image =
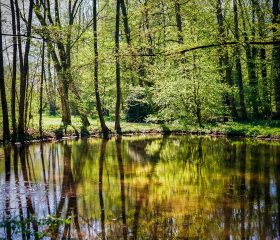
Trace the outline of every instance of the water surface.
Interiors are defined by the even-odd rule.
[[[0,149],[0,239],[119,239],[280,239],[280,143],[267,143],[245,140],[236,141],[223,138],[214,139],[207,137],[180,136],[169,136],[167,137],[129,137],[107,141],[99,139],[87,139],[55,143],[48,143],[19,147]]]

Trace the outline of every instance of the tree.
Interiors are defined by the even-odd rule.
[[[120,46],[119,42],[120,22],[120,10],[121,0],[117,0],[116,4],[116,8],[115,33],[115,55],[116,75],[116,99],[115,118],[115,129],[117,133],[117,134],[121,134],[120,117],[121,97],[121,85],[120,66],[119,47]]]
[[[249,94],[249,99],[250,105],[253,109],[252,116],[255,120],[256,119],[260,117],[259,112],[259,106],[258,99],[259,101],[258,85],[258,81],[256,69],[256,62],[257,50],[255,46],[251,47],[249,43],[248,29],[247,28],[246,23],[245,12],[241,1],[239,0],[239,4],[241,9],[241,13],[243,29],[243,33],[245,44],[245,49],[247,66],[249,82],[250,89]],[[254,39],[255,34],[254,29],[252,29],[252,35]],[[254,13],[252,13],[253,17],[254,19]]]
[[[241,110],[240,113],[240,119],[243,120],[247,120],[247,113],[245,103],[244,94],[243,79],[242,72],[241,59],[240,61],[241,55],[241,51],[240,46],[238,43],[235,47],[235,63],[237,75],[237,81],[239,93],[239,101]],[[238,11],[237,4],[236,0],[233,0],[234,14],[234,35],[237,42],[239,42],[240,41],[239,32]]]
[[[67,24],[66,26],[63,26],[60,14],[60,9],[58,0],[54,0],[54,19],[51,13],[51,5],[49,0],[47,0],[45,5],[41,4],[41,1],[37,1],[34,10],[43,30],[38,32],[41,34],[45,40],[51,56],[58,76],[59,88],[59,93],[61,101],[62,117],[62,121],[65,127],[71,124],[71,115],[69,101],[69,90],[72,89],[73,93],[78,103],[81,99],[79,93],[79,92],[74,84],[71,71],[71,50],[73,46],[77,40],[72,40],[72,30],[77,13],[82,0],[68,1]],[[77,105],[80,113],[83,124],[86,128],[89,124],[89,122],[86,115],[84,110],[81,105]],[[66,28],[67,32],[66,36],[60,35],[64,28]],[[57,30],[58,37],[53,37],[52,30]],[[47,17],[45,20],[42,11],[47,11]]]
[[[45,41],[43,38],[42,46],[41,61],[41,65],[40,88],[40,98],[39,115],[39,128],[40,136],[42,139],[43,135],[42,123],[43,105],[43,90],[45,74]],[[43,16],[45,21],[46,17],[46,12],[44,8],[44,14]],[[43,0],[43,4],[45,5],[45,0]]]
[[[1,3],[0,5],[0,86],[1,104],[2,108],[3,126],[3,140],[4,142],[8,142],[10,139],[9,121],[8,110],[6,95],[5,83],[4,66],[3,50],[2,35],[2,12]]]
[[[276,111],[279,112],[280,110],[280,48],[279,44],[274,44],[273,47],[273,66],[272,64],[273,70],[273,77],[275,93],[275,97]],[[273,30],[274,35],[273,36],[274,41],[278,40],[277,39],[277,32],[279,31],[280,19],[280,10],[279,6],[280,2],[279,0],[273,0],[273,6],[272,11],[273,15],[273,19],[272,21],[274,25]]]
[[[270,116],[271,112],[271,105],[269,87],[267,65],[267,57],[266,48],[262,46],[259,50],[260,60],[261,61],[260,65],[261,69],[262,85],[262,98],[263,114],[265,117]],[[264,11],[265,11],[262,7],[259,1],[253,0],[252,1],[253,7],[255,10],[257,17],[258,22],[257,26],[260,38],[263,42],[267,36],[266,32],[265,17]]]
[[[33,13],[33,9],[34,1],[32,0],[29,1],[29,7],[27,25],[26,27],[27,31],[27,38],[25,46],[25,51],[23,56],[22,49],[22,44],[20,34],[20,12],[18,4],[18,0],[15,0],[16,6],[17,19],[18,35],[18,41],[20,60],[20,70],[21,74],[20,77],[20,92],[19,111],[18,130],[18,134],[20,138],[25,135],[25,125],[26,103],[26,88],[28,79],[29,65],[29,55],[31,43],[31,32]]]
[[[221,44],[219,59],[220,67],[221,68],[220,72],[222,80],[223,83],[227,83],[231,88],[233,86],[232,75],[232,67],[229,61],[229,57],[228,50],[226,46],[223,46],[226,41],[226,35],[224,27],[224,21],[222,11],[222,5],[221,0],[217,0],[216,7],[216,15],[218,23],[219,36],[219,40]],[[224,100],[226,104],[230,107],[231,111],[231,115],[233,119],[237,119],[238,118],[238,114],[236,108],[234,98],[232,94],[225,93],[224,96]],[[223,69],[225,69],[225,73],[224,75]]]
[[[16,87],[17,67],[17,40],[16,33],[17,35],[16,28],[16,15],[15,11],[14,0],[10,0],[10,4],[12,20],[12,24],[13,42],[13,57],[12,74],[12,78],[11,97],[11,112],[12,124],[13,136],[16,137],[17,128],[16,117]]]
[[[108,127],[107,127],[104,119],[102,105],[99,92],[98,72],[98,43],[97,24],[97,5],[96,0],[93,0],[93,23],[94,43],[94,85],[96,101],[96,107],[98,114],[101,126],[102,132],[104,137],[107,137],[109,131]]]

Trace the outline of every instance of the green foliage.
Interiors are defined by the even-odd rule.
[[[144,122],[145,118],[150,114],[152,113],[152,106],[150,101],[149,100],[149,95],[145,89],[137,88],[129,95],[126,101],[126,104],[127,108],[125,118],[127,122]]]
[[[158,120],[167,121],[173,121],[178,120],[181,122],[191,123],[195,122],[199,123],[199,121],[206,122],[216,117],[221,116],[224,112],[221,102],[221,95],[224,88],[217,78],[217,74],[213,68],[208,64],[204,64],[206,58],[200,55],[198,55],[192,67],[183,66],[174,70],[174,61],[164,65],[160,65],[154,68],[153,79],[155,83],[153,94],[154,100],[159,109],[158,113],[155,115]],[[186,56],[187,61],[191,60],[191,56]],[[153,120],[152,115],[150,120]]]
[[[12,231],[14,236],[21,234],[37,239],[44,239],[47,237],[52,237],[55,232],[56,229],[61,225],[70,225],[71,223],[71,217],[67,218],[68,219],[57,218],[56,216],[50,215],[44,218],[40,219],[39,219],[35,216],[30,217],[32,218],[25,218],[24,220],[20,220],[16,217],[11,219],[6,219],[0,222],[0,229],[3,228],[5,229],[10,228]],[[35,226],[34,225],[38,226],[39,231],[37,233],[34,229],[30,230],[29,231],[27,227],[29,225]]]
[[[64,128],[65,127],[61,126],[60,127],[54,130],[55,136],[55,137],[59,139],[63,137],[64,135]]]

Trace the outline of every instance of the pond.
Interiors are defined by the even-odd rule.
[[[280,239],[280,143],[189,136],[156,136],[144,137],[126,137],[108,140],[94,139],[86,139],[52,143],[33,144],[29,146],[19,146],[0,150],[0,239],[149,239]]]

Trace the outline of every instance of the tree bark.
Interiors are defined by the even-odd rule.
[[[175,0],[175,5],[176,21],[177,28],[178,40],[179,44],[183,44],[184,40],[183,37],[182,22],[181,11],[179,0]]]
[[[121,96],[121,82],[120,69],[119,50],[119,41],[120,21],[120,6],[121,0],[117,0],[116,7],[116,22],[115,37],[115,54],[116,74],[116,91],[117,89],[116,96],[116,100],[115,119],[115,129],[117,133],[117,134],[121,134],[120,117]]]
[[[10,139],[9,122],[8,109],[6,95],[5,85],[4,66],[3,52],[2,33],[2,13],[1,4],[0,6],[0,86],[1,104],[2,108],[3,128],[3,142],[5,143],[9,141]]]
[[[51,52],[47,51],[47,76],[45,80],[46,80],[46,90],[48,98],[49,108],[49,113],[52,117],[53,116],[57,115],[56,96],[55,97],[56,86],[55,81],[52,77],[51,68],[51,58],[50,53]]]
[[[45,72],[45,40],[43,39],[42,45],[41,62],[41,71],[40,88],[40,95],[39,112],[39,128],[40,136],[42,139],[43,135],[42,121],[43,107],[43,87]],[[44,19],[46,19],[46,12],[44,8]],[[45,0],[43,2],[43,4],[45,4]]]
[[[120,0],[121,9],[122,13],[122,17],[124,26],[124,29],[126,37],[127,44],[128,44],[130,48],[131,46],[131,37],[130,30],[128,22],[127,12],[124,0]]]
[[[12,19],[12,32],[14,36],[13,37],[13,56],[12,77],[11,96],[11,111],[12,125],[13,135],[15,138],[17,130],[16,115],[16,87],[17,67],[17,40],[16,33],[17,35],[16,28],[16,19],[15,12],[14,1],[12,0],[10,0],[11,13]]]
[[[108,136],[109,132],[110,131],[106,125],[103,114],[102,104],[101,102],[99,90],[98,70],[99,65],[98,54],[98,42],[97,23],[97,5],[96,0],[93,0],[93,23],[94,43],[94,85],[96,101],[96,107],[98,114],[101,127],[103,136],[104,137],[106,138]]]
[[[252,117],[255,119],[259,118],[258,101],[258,95],[259,97],[258,90],[258,81],[256,73],[256,56],[257,52],[255,47],[251,48],[250,43],[249,45],[249,40],[246,27],[245,21],[244,10],[242,7],[240,0],[239,1],[239,3],[241,8],[242,18],[243,28],[243,32],[245,43],[245,47],[246,57],[248,72],[249,79],[250,93],[249,98],[250,104],[253,110]],[[252,30],[253,34],[254,36],[254,30],[253,32]]]
[[[266,54],[266,50],[264,46],[260,48],[260,58],[261,62],[260,64],[261,68],[262,84],[262,97],[263,115],[266,117],[271,115],[271,101],[268,83],[267,64]],[[265,17],[263,12],[261,8],[260,2],[257,0],[252,0],[253,6],[255,9],[257,15],[258,21],[258,30],[261,40],[265,40],[267,34],[265,32]]]
[[[274,44],[273,51],[273,75],[274,83],[275,97],[276,111],[279,112],[280,110],[280,46],[276,44]],[[279,17],[280,13],[280,11],[279,7],[280,1],[278,0],[273,0],[273,10],[272,8],[273,14],[273,23],[279,25],[280,23]],[[275,35],[277,29],[273,28],[274,35],[273,39],[274,41],[277,40]]]
[[[221,52],[219,55],[220,67],[222,82],[228,84],[230,88],[231,87],[233,86],[232,75],[232,67],[229,62],[229,56],[228,51],[226,46],[222,46],[221,48]],[[221,5],[221,0],[217,0],[216,9],[216,15],[218,23],[219,37],[221,44],[223,44],[226,42],[225,35],[224,22]],[[224,98],[225,103],[229,106],[231,111],[231,115],[233,119],[237,119],[238,118],[238,114],[236,108],[233,95],[225,93],[224,96],[225,100]],[[225,68],[225,75],[223,72],[223,68]]]
[[[71,125],[71,115],[69,101],[69,83],[67,77],[67,76],[63,70],[59,70],[61,71],[57,71],[57,75],[59,80],[59,93],[61,102],[62,114],[62,120],[64,127]]]
[[[25,51],[23,61],[23,68],[21,73],[20,86],[20,93],[19,112],[18,131],[18,135],[20,136],[24,136],[25,134],[25,119],[24,115],[26,110],[25,108],[26,98],[26,88],[28,79],[29,65],[29,54],[31,42],[31,29],[33,13],[33,0],[30,0],[28,17],[27,28],[27,38],[25,47]]]
[[[74,95],[74,96],[77,101],[76,105],[79,112],[82,123],[84,127],[86,127],[90,126],[90,123],[87,117],[86,112],[84,108],[84,107],[79,105],[82,101],[81,97],[80,96],[79,92],[73,81],[71,81],[70,89]]]
[[[235,54],[236,56],[235,60],[237,76],[237,81],[239,93],[239,100],[241,112],[240,120],[247,120],[247,115],[244,97],[243,77],[242,75],[241,56],[241,51],[240,46],[238,43],[235,47]],[[234,12],[234,27],[235,29],[234,33],[236,41],[239,42],[240,40],[239,34],[238,12],[237,4],[236,0],[233,0]]]

